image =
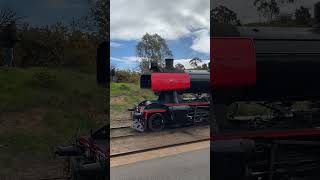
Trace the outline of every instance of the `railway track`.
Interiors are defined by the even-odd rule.
[[[141,135],[142,133],[136,131],[130,128],[132,127],[128,126],[120,126],[122,127],[118,127],[110,128],[110,139],[115,139],[124,138],[128,137]]]
[[[140,132],[136,131],[129,126],[120,126],[118,127],[114,127],[110,128],[110,139],[117,139],[130,137],[137,136],[141,136],[146,135],[152,133],[158,133],[156,132]],[[171,128],[161,131],[162,132],[172,133],[176,131],[174,130],[177,128]],[[178,128],[176,129],[183,130],[187,130],[193,127],[195,126],[193,126],[191,127],[186,127]],[[196,126],[197,127],[201,127],[201,124],[200,126]]]
[[[191,130],[195,127],[202,129],[203,128],[207,128],[210,126],[204,125],[198,125],[196,126],[191,126],[176,128],[169,128],[164,130],[160,132],[145,132],[141,133],[134,130],[129,126],[125,126],[119,127],[110,128],[110,141],[115,140],[128,138],[136,136],[149,136],[154,134],[154,136],[161,136],[165,134],[174,134],[176,133],[187,134],[188,136],[193,135],[190,131]],[[137,149],[132,151],[119,152],[111,154],[110,153],[110,158],[118,157],[123,156],[140,153],[156,150],[172,147],[190,144],[206,141],[210,140],[209,135],[207,136],[209,137],[200,137],[196,139],[191,140],[182,142],[178,142],[170,144],[155,146],[148,148]]]
[[[119,157],[124,156],[135,154],[146,152],[150,151],[163,149],[173,147],[185,145],[201,142],[208,141],[210,140],[209,136],[208,138],[203,138],[195,140],[184,142],[171,144],[169,145],[160,146],[149,148],[142,149],[138,150],[124,152],[111,154],[110,157],[111,158]]]

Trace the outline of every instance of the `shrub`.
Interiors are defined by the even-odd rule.
[[[46,71],[41,71],[33,74],[32,79],[32,85],[45,88],[51,88],[56,86],[57,84],[57,80],[55,75]]]
[[[15,48],[15,62],[18,67],[43,66],[62,66],[66,67],[75,66],[86,66],[95,64],[96,48],[97,42],[97,38],[94,34],[86,32],[74,31],[67,31],[65,26],[59,25],[54,25],[53,27],[33,28],[27,27],[19,30],[19,34],[20,40],[17,44]]]
[[[116,70],[116,82],[121,83],[138,83],[140,74],[136,72],[128,70]]]

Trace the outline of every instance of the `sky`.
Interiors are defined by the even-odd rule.
[[[176,63],[182,63],[186,68],[190,68],[189,60],[196,56],[202,59],[208,64],[210,51],[209,38],[209,33],[210,21],[209,16],[210,8],[221,4],[226,6],[236,12],[241,20],[249,22],[257,21],[260,17],[252,3],[247,3],[254,0],[169,0],[110,0],[111,6],[111,55],[110,59],[111,63],[120,69],[136,69],[138,59],[135,52],[136,45],[145,33],[157,33],[163,37],[167,42],[169,47],[172,51]],[[9,8],[15,10],[19,16],[23,16],[25,21],[36,26],[43,26],[53,24],[59,21],[70,22],[73,18],[78,19],[89,14],[89,0],[0,0],[0,8]],[[313,4],[320,0],[295,0],[295,3],[287,5],[281,7],[281,12],[289,12],[302,5],[308,8],[313,12]]]
[[[0,0],[0,8],[3,9],[7,9],[7,8],[15,10],[19,16],[24,17],[23,21],[30,23],[31,25],[40,26],[50,25],[55,23],[58,21],[71,22],[72,18],[78,19],[89,14],[89,5],[88,0]]]
[[[137,44],[145,33],[158,34],[166,40],[169,47],[172,51],[175,60],[175,64],[179,63],[183,64],[186,68],[190,68],[189,60],[195,57],[198,57],[202,59],[204,63],[209,63],[210,43],[209,45],[210,14],[210,1],[208,0],[150,0],[111,0],[111,23],[110,21],[111,55],[110,59],[112,65],[119,69],[124,69],[137,70],[138,58],[136,57],[135,48]]]
[[[209,57],[209,34],[210,20],[209,18],[210,0],[142,0],[111,0],[111,55],[110,59],[111,63],[119,69],[128,69],[135,70],[137,66],[137,60],[135,49],[136,45],[145,33],[157,33],[165,39],[175,58],[175,63],[182,63],[186,68],[190,68],[189,60],[195,57],[203,59],[205,63],[208,63]],[[88,0],[0,0],[0,7],[13,9],[17,12],[19,16],[23,16],[25,21],[34,26],[42,26],[54,24],[58,21],[69,23],[73,18],[78,19],[89,14],[89,9]]]

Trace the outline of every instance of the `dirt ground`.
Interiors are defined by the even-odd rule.
[[[29,180],[52,179],[57,178],[66,177],[65,168],[65,161],[61,159],[56,159],[58,160],[50,160],[46,161],[36,160],[31,161],[29,160],[27,164],[23,164],[23,162],[21,162],[19,169],[16,170],[16,173],[9,175],[0,177],[0,179],[17,180]]]
[[[111,122],[110,120],[110,126],[111,128],[116,127],[126,126],[130,126],[132,121],[131,120],[130,113],[128,112],[124,113],[111,113],[110,118]]]
[[[111,154],[121,153],[131,151],[139,150],[143,149],[156,147],[169,145],[179,143],[187,142],[205,138],[209,138],[210,134],[210,126],[199,126],[183,128],[177,128],[165,130],[161,132],[155,132],[145,133],[145,135],[137,136],[133,136],[125,138],[115,139],[111,139],[110,144],[110,150]]]

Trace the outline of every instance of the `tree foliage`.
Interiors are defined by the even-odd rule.
[[[138,56],[140,60],[139,63],[139,67],[141,71],[141,72],[145,72],[149,71],[149,65],[152,61],[157,63],[162,67],[164,67],[164,59],[167,58],[172,58],[172,52],[169,48],[165,40],[160,35],[156,34],[150,34],[146,33],[142,38],[140,42],[136,45],[136,52],[137,58]]]
[[[293,21],[292,16],[292,14],[288,13],[284,13],[280,14],[277,18],[277,21],[282,24],[288,23]]]
[[[268,18],[269,21],[273,21],[274,19],[275,18],[280,15],[280,8],[279,6],[284,4],[291,3],[295,2],[297,0],[254,0],[254,5],[257,9],[258,12],[263,16],[267,18]]]
[[[210,11],[210,18],[215,22],[225,24],[234,24],[232,25],[240,24],[240,22],[237,17],[237,14],[228,8],[224,6],[221,5],[215,8]]]
[[[192,58],[189,62],[189,63],[194,69],[198,67],[198,64],[202,62],[202,61],[199,57],[196,57]]]
[[[94,33],[83,32],[76,30],[74,31],[69,29],[68,26],[61,22],[59,22],[51,26],[43,27],[31,27],[27,24],[22,25],[22,26],[18,31],[19,41],[15,48],[15,61],[16,65],[21,67],[36,66],[63,66],[67,67],[74,66],[94,66],[95,62],[96,50],[96,45],[98,41],[98,37]],[[0,58],[3,59],[4,55],[0,53]],[[0,65],[1,63],[4,61],[0,61]]]
[[[295,14],[295,18],[297,22],[297,23],[302,24],[309,24],[311,21],[311,16],[309,10],[309,9],[302,6],[298,9],[296,9]]]
[[[100,41],[109,41],[109,33],[110,13],[110,0],[88,0],[91,5],[91,17],[93,18],[93,22],[90,17],[86,16],[82,18],[82,27],[91,30],[92,26],[95,27],[96,33],[98,33],[98,34]]]
[[[209,68],[207,64],[205,62],[202,66],[202,69],[205,70],[209,70]]]
[[[185,69],[184,65],[180,64],[182,63],[177,63],[175,66],[176,69],[180,71],[184,71]]]
[[[1,9],[0,12],[0,28],[4,27],[8,25],[21,19],[23,17],[19,17],[16,12],[10,9]]]
[[[140,76],[141,74],[137,72],[130,70],[124,70],[114,69],[115,71],[115,79],[114,77],[115,82],[120,83],[138,83],[140,78]]]
[[[254,2],[254,6],[256,7],[258,12],[263,16],[267,18],[268,18],[269,21],[271,21],[277,16],[280,14],[280,9],[276,0],[255,0]]]

